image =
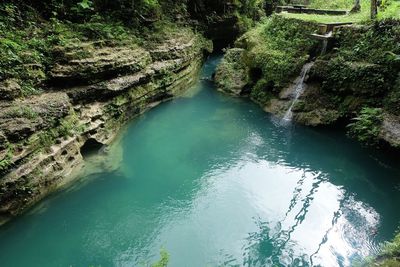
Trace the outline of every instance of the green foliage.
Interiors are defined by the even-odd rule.
[[[337,56],[328,61],[318,62],[315,66],[315,74],[323,81],[322,88],[326,91],[333,92],[338,95],[346,95],[351,94],[370,97],[372,96],[383,95],[391,87],[392,79],[392,72],[385,66],[384,66],[362,62],[352,62],[346,61],[342,56]]]
[[[313,8],[326,9],[346,9],[348,10],[352,8],[354,4],[354,0],[337,0],[333,1],[319,0],[310,0],[310,2],[309,6]]]
[[[264,14],[264,1],[262,0],[236,0],[238,1],[234,1],[234,3],[237,7],[236,16],[238,19],[238,23],[239,31],[243,33],[248,30],[253,26],[254,26],[255,21],[258,21]]]
[[[391,242],[387,242],[384,246],[381,254],[388,257],[396,257],[400,256],[400,234],[399,232]]]
[[[378,20],[390,19],[391,18],[400,19],[400,1],[396,0],[382,0],[379,9],[377,17]]]
[[[40,20],[34,10],[28,8],[22,9],[14,4],[10,4],[0,3],[0,28],[4,30],[0,35],[0,81],[11,79],[16,79],[21,87],[21,91],[19,95],[27,96],[33,94],[40,93],[42,85],[47,81],[46,73],[56,61],[63,61],[63,55],[59,53],[60,47],[75,46],[81,42],[94,41],[102,41],[124,43],[135,43],[137,38],[135,33],[119,21],[110,20],[98,15],[89,16],[87,23],[74,23],[64,20],[60,20],[55,17],[44,23]],[[90,1],[82,1],[82,5],[91,5]]]
[[[55,124],[53,128],[44,131],[31,138],[30,143],[36,143],[37,148],[42,149],[46,149],[53,145],[57,138],[65,138],[72,135],[81,133],[85,130],[85,126],[80,124],[79,119],[76,114],[72,113],[72,114]]]
[[[89,0],[82,0],[81,2],[77,3],[77,6],[83,10],[91,10],[95,9],[93,7],[93,2]]]
[[[374,108],[364,107],[356,118],[353,119],[353,122],[348,125],[349,131],[349,135],[355,138],[362,143],[366,145],[375,145],[377,144],[381,126],[383,119],[382,108]]]
[[[7,170],[12,164],[12,160],[14,149],[14,147],[10,144],[8,144],[5,150],[6,151],[5,154],[4,158],[0,160],[0,173]]]
[[[384,20],[375,22],[365,27],[357,29],[353,28],[341,28],[335,36],[340,41],[340,48],[339,53],[346,61],[363,61],[378,64],[388,64],[392,66],[395,62],[396,59],[395,54],[400,54],[400,48],[398,45],[400,38],[400,21],[396,20]]]
[[[226,92],[238,93],[238,91],[241,91],[245,85],[249,83],[249,78],[248,69],[243,59],[244,51],[243,49],[234,48],[228,50],[225,55],[222,61],[219,65],[217,69],[215,78],[218,88]]]
[[[247,59],[248,63],[251,68],[257,68],[262,70],[262,77],[268,83],[273,84],[275,88],[283,88],[290,81],[292,77],[298,74],[302,66],[308,59],[308,53],[314,45],[314,41],[308,35],[315,30],[316,25],[296,20],[282,18],[278,16],[273,16],[265,20],[256,27],[241,37],[237,43],[238,46],[243,46],[248,50]]]
[[[399,22],[390,20],[376,22],[360,27],[345,27],[340,29],[335,35],[338,46],[333,52],[328,54],[320,60],[317,60],[311,71],[310,76],[313,81],[321,82],[323,91],[329,98],[334,105],[343,115],[349,116],[354,112],[358,112],[362,106],[368,106],[381,107],[393,114],[400,114],[400,110],[398,105],[400,98],[400,83],[396,82],[400,68],[399,60],[396,54],[400,53],[398,44],[400,39],[400,34]]]
[[[151,265],[151,267],[167,267],[169,263],[169,260],[170,256],[166,250],[164,249],[163,248],[160,252],[161,259],[157,262]]]
[[[13,118],[17,117],[22,118],[34,119],[38,118],[38,113],[30,107],[28,106],[18,106],[20,107],[15,107],[10,111],[6,114],[9,117]]]
[[[377,256],[373,258],[369,258],[359,265],[359,266],[368,267],[378,266],[383,267],[395,267],[400,266],[400,233],[397,233],[397,234],[393,240],[389,242],[385,242],[382,247],[381,251]]]
[[[74,14],[75,17],[80,18],[80,20],[81,20],[85,21],[88,16],[89,18],[91,14],[93,14],[94,9],[94,5],[93,1],[89,0],[82,0],[82,1],[77,3],[76,5],[71,7],[70,10],[71,11],[65,14]],[[53,14],[56,15],[58,14]]]
[[[265,79],[262,79],[258,80],[253,88],[252,88],[250,97],[257,102],[263,104],[267,103],[273,96],[272,92],[269,89],[270,87]]]
[[[400,115],[400,104],[399,106],[400,100],[400,72],[396,81],[392,91],[388,94],[384,101],[385,107],[389,112],[396,115]]]
[[[290,13],[282,14],[282,16],[289,18],[293,18],[321,23],[348,22],[361,23],[365,23],[370,21],[370,1],[363,0],[361,3],[361,12],[353,13],[346,15],[335,16],[327,15],[303,14],[298,14]],[[396,0],[383,0],[380,5],[377,20],[392,19],[400,19],[400,2]],[[354,4],[354,0],[338,0],[334,1],[316,0],[310,1],[310,6],[315,8],[330,9],[339,9],[350,10]]]
[[[43,44],[38,37],[30,37],[28,40],[23,31],[13,29],[4,32],[3,36],[0,36],[0,80],[4,80],[12,78],[16,78],[23,81],[22,86],[23,94],[29,94],[36,90],[31,89],[43,81],[45,77],[44,70],[44,65],[45,57],[42,50]]]

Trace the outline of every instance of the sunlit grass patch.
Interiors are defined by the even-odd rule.
[[[306,21],[311,21],[319,23],[351,22],[356,23],[361,23],[370,20],[370,2],[366,0],[361,1],[361,12],[347,15],[337,16],[328,15],[306,14],[282,13],[280,15],[287,18],[291,18],[300,19]],[[378,12],[378,20],[393,18],[400,19],[400,1],[392,1],[384,10],[380,9]],[[338,1],[330,1],[335,3],[328,4],[324,3],[317,4],[321,1],[316,0],[310,3],[310,7],[319,8],[336,8],[350,10],[352,6],[353,1],[342,0]]]

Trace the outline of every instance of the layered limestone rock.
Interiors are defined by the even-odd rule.
[[[64,50],[60,48],[61,58],[65,58],[64,62],[56,63],[49,73],[52,82],[58,85],[62,83],[70,83],[74,82],[89,83],[95,80],[100,80],[117,75],[139,71],[149,64],[151,61],[150,53],[144,49],[135,45],[126,46],[106,47],[102,46],[105,44],[93,43],[85,43],[78,46],[64,49]],[[76,58],[80,56],[83,58]],[[80,55],[79,52],[84,54]]]
[[[380,133],[379,134],[379,138],[386,142],[390,145],[396,148],[400,148],[400,116],[393,115],[393,114],[386,113],[383,115],[383,119]]]
[[[110,46],[106,44],[88,43],[62,50],[64,60],[54,65],[49,74],[51,87],[46,89],[44,93],[21,99],[10,96],[17,84],[9,81],[5,90],[1,90],[0,100],[0,177],[0,224],[17,215],[53,191],[74,179],[78,170],[84,165],[82,154],[85,144],[94,143],[107,146],[115,137],[120,127],[130,119],[163,101],[178,95],[195,81],[205,55],[210,49],[209,43],[200,36],[189,31],[185,31],[184,35],[176,34],[158,44],[144,48],[133,45]]]

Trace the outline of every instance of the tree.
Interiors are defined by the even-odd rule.
[[[375,19],[377,15],[378,11],[378,5],[377,0],[371,0],[371,19]]]

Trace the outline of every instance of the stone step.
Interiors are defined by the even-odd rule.
[[[336,29],[341,27],[346,26],[353,24],[352,22],[336,22],[332,23],[323,23],[319,24],[319,29],[318,33],[321,34],[325,34],[331,32],[332,32]]]
[[[311,37],[315,39],[323,41],[323,40],[327,40],[333,37],[331,36],[333,35],[327,35],[315,34],[311,34]]]
[[[311,14],[330,15],[347,15],[349,11],[345,10],[338,10],[322,9],[318,9],[302,7],[288,6],[278,6],[276,9],[277,12],[300,13]]]

